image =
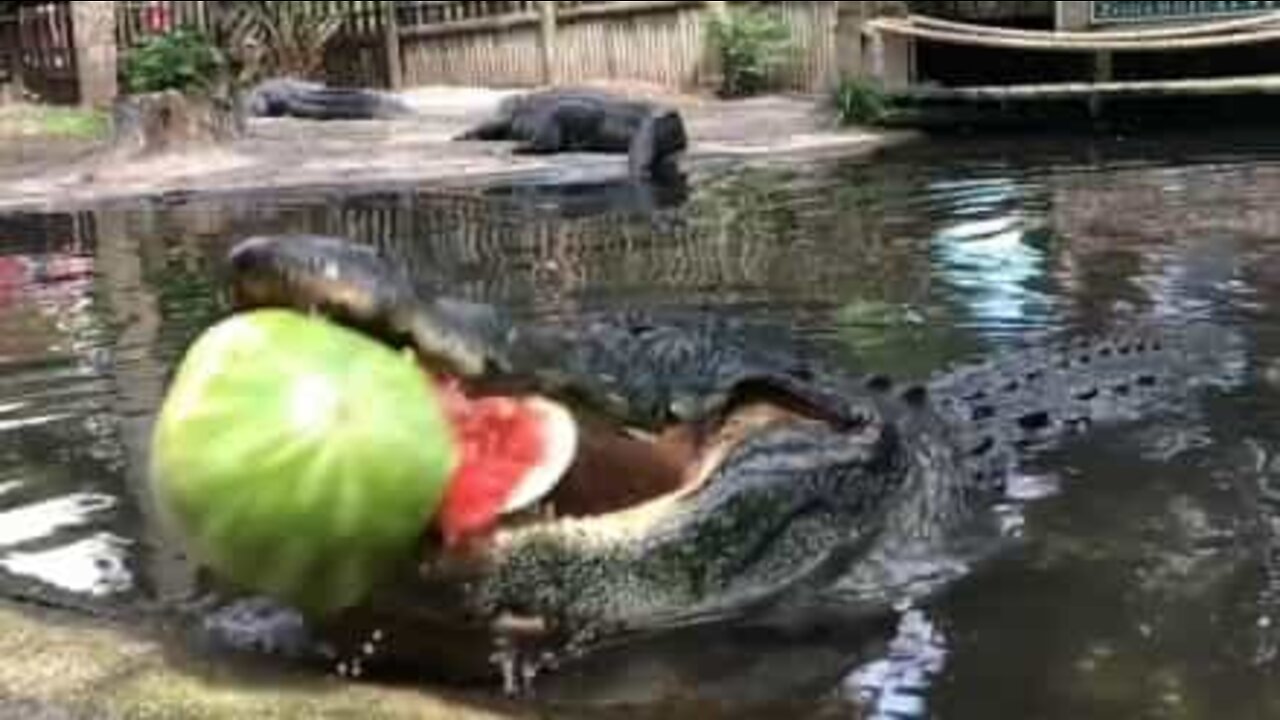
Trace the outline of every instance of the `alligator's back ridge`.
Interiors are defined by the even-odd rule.
[[[1235,332],[1203,323],[1175,329],[1142,327],[1095,338],[1006,352],[984,362],[961,366],[936,375],[924,389],[934,410],[954,432],[963,452],[972,460],[972,479],[982,483],[1001,481],[1019,455],[1050,447],[1062,440],[1101,425],[1134,421],[1150,416],[1183,411],[1193,406],[1197,388],[1231,388],[1241,381],[1244,369],[1243,346]]]

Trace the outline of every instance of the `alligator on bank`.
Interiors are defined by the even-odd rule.
[[[682,118],[676,110],[645,101],[629,100],[596,90],[568,88],[558,88],[510,97],[503,101],[492,118],[459,136],[456,140],[515,141],[521,143],[517,151],[538,154],[573,152],[627,153],[632,176],[663,172],[689,144]]]
[[[524,667],[635,635],[764,612],[839,587],[872,587],[867,602],[888,604],[898,589],[880,584],[900,552],[945,545],[982,518],[1021,456],[1091,427],[1179,408],[1199,388],[1233,383],[1238,354],[1227,335],[1212,328],[1149,331],[1026,351],[941,374],[925,385],[900,387],[887,378],[858,378],[827,368],[773,338],[761,343],[748,325],[711,317],[666,322],[636,312],[538,324],[513,323],[496,308],[443,298],[420,299],[412,284],[373,250],[337,239],[297,236],[256,238],[238,245],[231,255],[233,300],[237,310],[276,305],[318,311],[393,344],[414,347],[425,365],[455,375],[476,394],[538,392],[570,403],[597,440],[584,444],[620,452],[628,461],[597,457],[572,471],[537,515],[500,527],[480,552],[459,556],[429,543],[418,565],[361,607],[314,629],[332,651],[372,669],[383,666],[454,678],[494,674],[494,644]],[[231,604],[208,617],[206,627],[224,643],[270,649],[303,647],[296,615],[252,601]]]
[[[244,107],[249,116],[270,118],[289,117],[313,120],[359,120],[392,119],[411,115],[413,111],[408,105],[389,94],[361,88],[338,87],[292,78],[273,78],[258,83],[244,97]]]

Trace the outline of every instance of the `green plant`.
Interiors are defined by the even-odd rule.
[[[302,78],[316,78],[323,74],[325,59],[330,43],[342,29],[343,17],[332,9],[329,3],[256,1],[252,2],[238,2],[231,6],[220,22],[220,33],[222,44],[234,64],[238,83],[249,84],[264,76],[290,76]]]
[[[224,56],[209,38],[197,30],[184,28],[152,37],[128,57],[124,70],[126,88],[132,93],[145,93],[175,90],[185,93],[208,91],[218,79],[225,65]]]
[[[756,94],[767,89],[775,72],[789,61],[794,45],[790,26],[778,12],[751,4],[744,8],[734,7],[722,16],[715,16],[710,23],[710,37],[719,58],[722,75],[720,94],[725,97],[742,97]]]
[[[890,100],[886,93],[876,85],[860,79],[845,79],[838,85],[833,94],[833,102],[838,119],[843,125],[862,124],[875,124],[883,121],[890,109]]]

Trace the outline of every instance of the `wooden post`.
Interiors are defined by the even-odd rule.
[[[1092,3],[1085,1],[1062,1],[1054,3],[1055,9],[1055,26],[1058,31],[1077,31],[1086,30],[1090,27],[1092,18]]]
[[[396,2],[383,2],[384,14],[383,20],[385,37],[385,46],[388,80],[388,84],[392,90],[400,90],[403,86],[403,59],[401,50],[400,35]]]
[[[1094,83],[1102,83],[1111,81],[1114,77],[1114,71],[1113,54],[1109,51],[1100,51],[1094,55]],[[1089,107],[1091,116],[1095,119],[1102,117],[1104,102],[1102,97],[1096,92],[1089,97]]]
[[[893,35],[877,30],[871,34],[871,77],[878,81],[883,89],[890,91],[907,90],[915,80],[915,51],[914,44],[910,39]]]
[[[71,2],[73,47],[79,90],[80,104],[87,107],[106,107],[114,101],[118,91],[117,76],[116,7],[115,3],[84,1]]]
[[[698,84],[706,86],[719,86],[723,80],[719,49],[708,32],[704,32],[703,39],[703,59],[701,69],[698,75]],[[729,14],[728,3],[722,0],[707,0],[705,3],[706,19],[703,23],[703,30],[709,30],[710,23],[727,21]]]
[[[539,46],[540,44],[543,83],[547,85],[553,85],[557,83],[559,78],[556,44],[557,25],[556,14],[556,2],[552,0],[539,0],[538,5],[540,20]]]
[[[866,74],[862,33],[864,24],[867,18],[866,3],[860,2],[838,2],[835,34],[836,70],[839,78],[864,78]]]

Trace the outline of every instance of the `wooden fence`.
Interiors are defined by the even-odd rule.
[[[0,88],[12,85],[17,77],[16,68],[20,58],[19,52],[18,27],[19,20],[17,6],[0,6]]]
[[[326,77],[332,83],[379,86],[384,87],[390,84],[384,3],[373,0],[281,0],[278,5],[290,4],[300,12],[312,14],[336,14],[344,19],[343,27],[327,48],[325,65]],[[222,13],[230,12],[236,2],[224,0],[127,0],[117,3],[117,41],[122,60],[152,37],[184,27],[211,33],[217,32],[215,19]]]
[[[716,72],[708,61],[707,30],[716,3],[681,0],[614,2],[555,2],[554,65],[556,82],[627,79],[654,83],[677,90],[706,84]],[[473,84],[527,86],[543,83],[543,29],[535,2],[437,2],[399,2],[397,14],[404,77],[407,84]],[[755,2],[779,13],[794,33],[796,53],[778,80],[782,86],[802,90],[825,89],[834,80],[837,64],[835,40],[840,4],[828,2]]]
[[[53,102],[73,103],[78,100],[79,89],[76,71],[76,58],[73,37],[70,4],[63,2],[24,2],[17,6],[16,19],[11,15],[9,32],[16,36],[15,51],[10,52],[9,69],[13,79],[19,80],[23,89],[45,100]]]

